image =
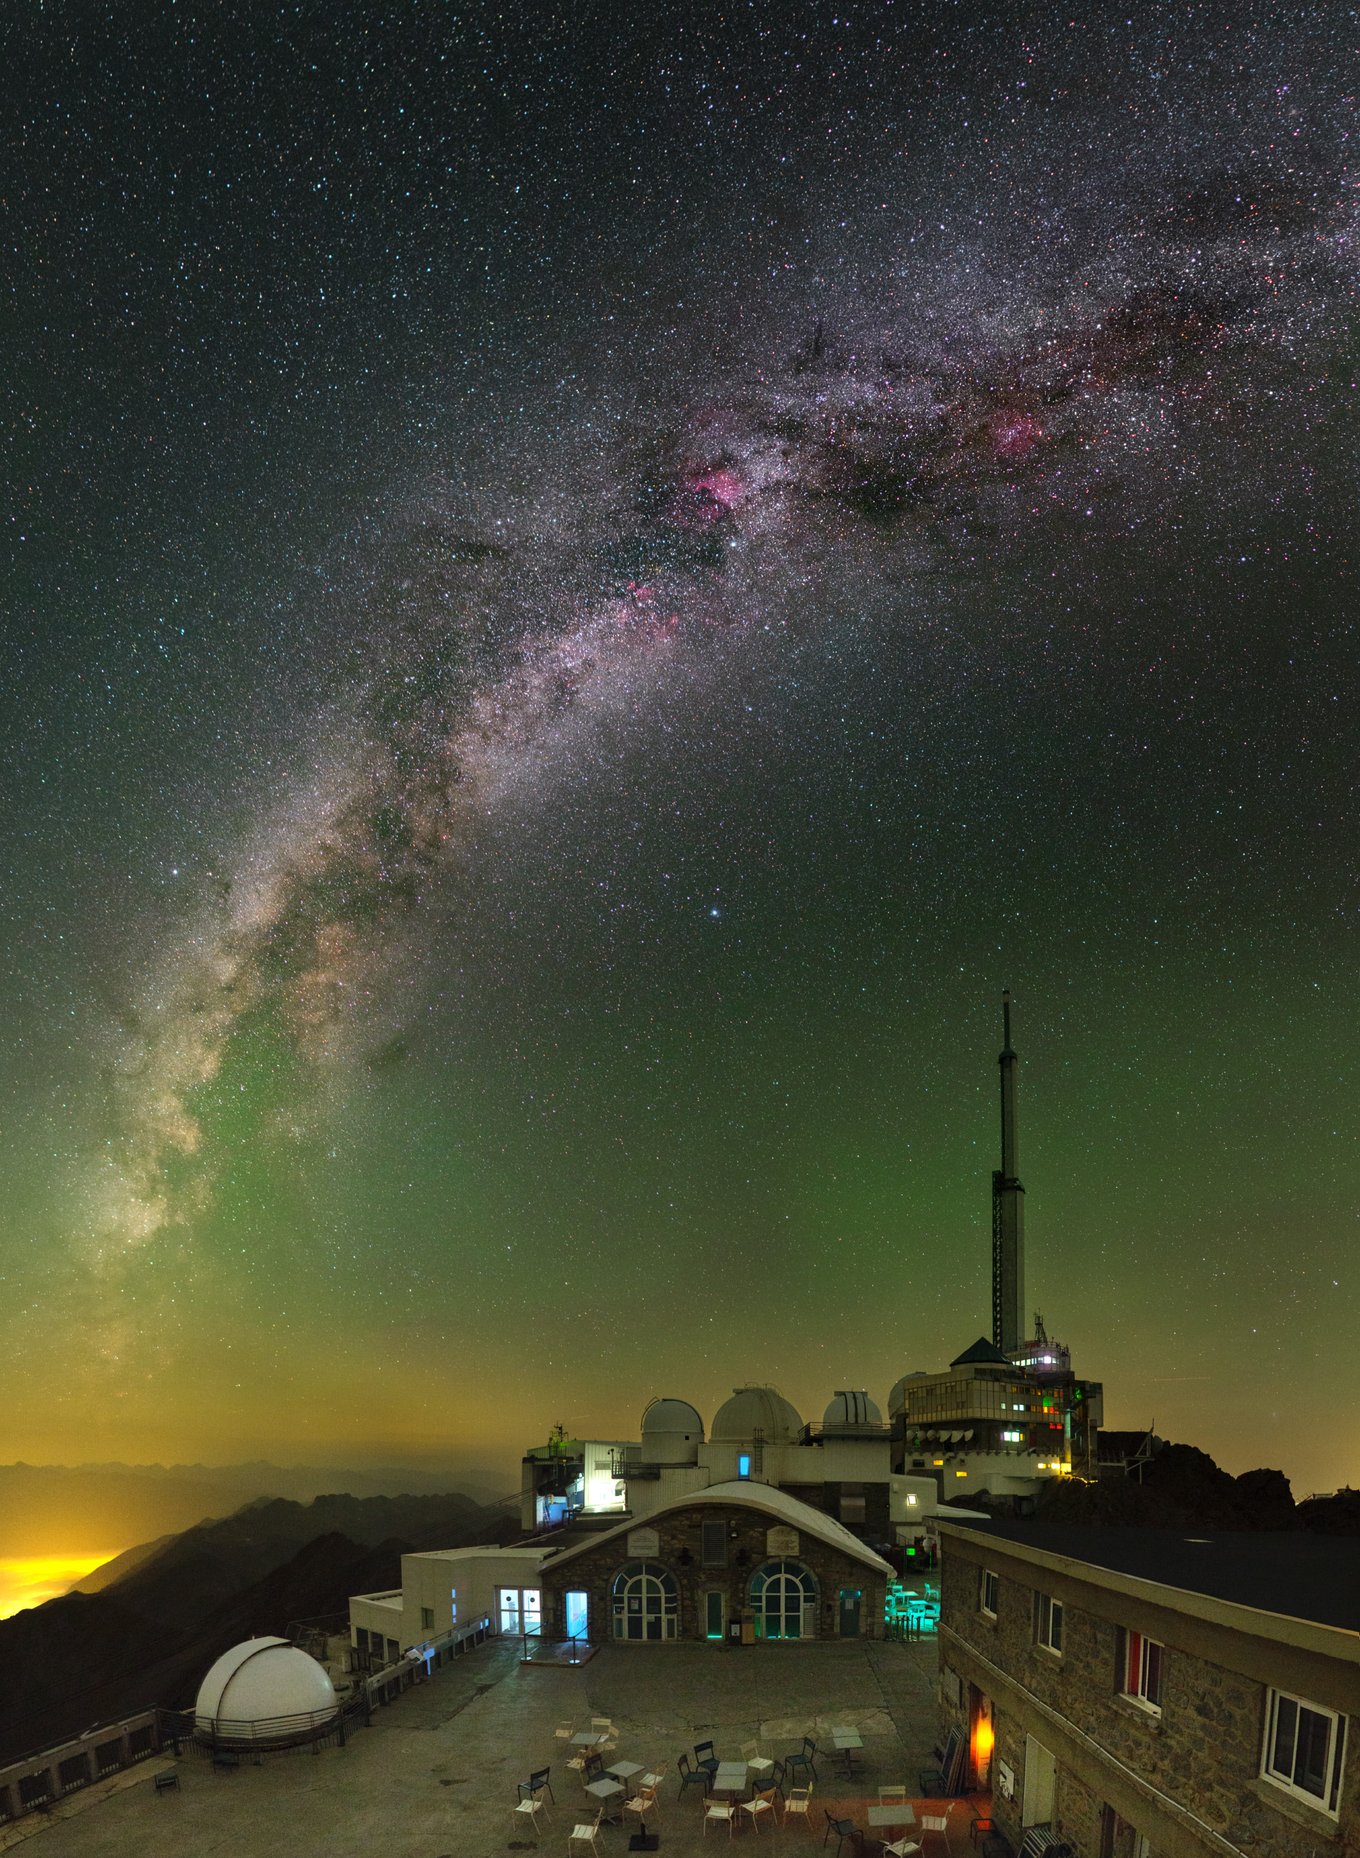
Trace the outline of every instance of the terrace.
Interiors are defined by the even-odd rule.
[[[675,1858],[698,1858],[725,1829],[704,1830],[703,1789],[680,1789],[675,1763],[697,1740],[713,1740],[719,1757],[735,1756],[753,1739],[775,1758],[797,1750],[808,1733],[821,1743],[810,1826],[741,1826],[736,1837],[773,1840],[790,1852],[819,1850],[827,1809],[864,1827],[880,1786],[905,1782],[921,1811],[919,1779],[939,1738],[934,1642],[826,1641],[757,1649],[680,1643],[659,1648],[604,1645],[588,1665],[547,1668],[521,1663],[519,1641],[502,1638],[447,1666],[396,1699],[341,1747],[330,1745],[270,1756],[224,1772],[201,1754],[155,1759],[57,1802],[50,1813],[0,1828],[0,1845],[36,1835],[34,1858],[175,1858],[187,1853],[267,1858],[285,1846],[290,1858],[488,1858],[488,1854],[546,1849],[561,1858],[574,1823],[595,1813],[580,1776],[568,1770],[557,1726],[607,1715],[617,1727],[617,1750],[605,1759],[668,1767],[651,1831]],[[535,1825],[514,1813],[519,1780],[548,1765],[556,1800]],[[969,1806],[950,1803],[949,1848],[955,1858],[971,1858]],[[851,1776],[830,1747],[832,1725],[856,1728],[864,1742]],[[600,1828],[600,1858],[624,1858],[636,1820]],[[939,1838],[927,1838],[924,1858],[949,1858]],[[177,1772],[179,1787],[155,1788],[156,1774]]]

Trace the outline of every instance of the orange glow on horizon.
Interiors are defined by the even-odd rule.
[[[114,1549],[93,1553],[70,1553],[34,1556],[0,1557],[0,1619],[8,1618],[25,1609],[35,1607],[64,1594],[73,1584],[123,1551]]]

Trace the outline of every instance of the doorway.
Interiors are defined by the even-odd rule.
[[[565,1627],[567,1638],[574,1640],[585,1640],[588,1635],[588,1619],[589,1609],[588,1594],[583,1591],[568,1591],[565,1595]]]
[[[975,1786],[980,1791],[990,1791],[992,1757],[995,1738],[992,1700],[973,1685],[969,1684],[969,1732],[970,1750]]]
[[[860,1637],[862,1590],[839,1589],[839,1636],[843,1638],[855,1638]]]

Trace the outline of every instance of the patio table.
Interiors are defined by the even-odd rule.
[[[598,1799],[606,1810],[606,1819],[608,1823],[616,1823],[615,1817],[609,1810],[612,1802],[623,1796],[625,1789],[619,1781],[605,1776],[598,1780],[588,1784],[585,1791]]]
[[[609,1762],[604,1770],[602,1778],[613,1778],[624,1784],[634,1776],[643,1772],[643,1764],[629,1761]]]
[[[747,1762],[741,1761],[721,1761],[713,1777],[711,1791],[715,1794],[739,1794],[744,1792],[747,1782]]]
[[[581,1748],[592,1748],[596,1746],[607,1738],[607,1731],[594,1729],[579,1731],[570,1738],[571,1746]]]
[[[914,1809],[910,1803],[904,1802],[898,1804],[882,1804],[868,1806],[866,1817],[869,1825],[873,1827],[894,1828],[900,1826],[911,1826],[917,1824]]]

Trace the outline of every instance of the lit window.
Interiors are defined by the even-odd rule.
[[[998,1614],[999,1578],[995,1571],[983,1568],[980,1574],[980,1611],[994,1619]]]
[[[1121,1680],[1121,1693],[1152,1710],[1160,1711],[1162,1699],[1162,1672],[1164,1649],[1161,1644],[1131,1630],[1123,1631],[1123,1650]]]
[[[1002,1435],[1003,1442],[1008,1443],[1020,1443],[1023,1439],[1023,1433],[1017,1430],[1003,1430]]]
[[[738,1475],[740,1479],[750,1478],[752,1461],[750,1453],[741,1453],[738,1457]]]
[[[1262,1771],[1264,1777],[1333,1816],[1337,1816],[1346,1726],[1346,1717],[1273,1689],[1269,1692]]]
[[[457,1597],[456,1590],[450,1589],[450,1620],[452,1625],[457,1625]]]
[[[1048,1594],[1035,1593],[1035,1624],[1034,1635],[1036,1644],[1060,1656],[1063,1648],[1063,1604]]]

